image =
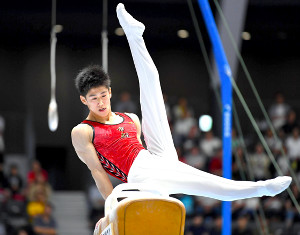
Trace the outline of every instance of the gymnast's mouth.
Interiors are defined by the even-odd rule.
[[[102,112],[106,110],[106,108],[103,108],[98,110],[101,112]]]

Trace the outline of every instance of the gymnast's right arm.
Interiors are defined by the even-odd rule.
[[[73,145],[78,156],[87,166],[91,172],[96,184],[99,191],[105,200],[111,193],[113,188],[113,187],[111,182],[107,174],[99,161],[94,147],[92,143],[93,130],[89,125],[80,124],[73,128],[71,135]]]

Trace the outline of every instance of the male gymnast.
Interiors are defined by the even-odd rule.
[[[109,179],[108,174],[118,178],[124,182],[135,183],[141,183],[157,185],[164,189],[170,194],[175,194],[179,193],[209,197],[220,200],[229,201],[253,197],[273,196],[285,190],[291,183],[291,177],[283,176],[268,180],[255,182],[247,181],[236,181],[227,179],[207,173],[180,162],[176,153],[167,119],[163,98],[160,85],[158,72],[147,50],[142,36],[145,28],[143,24],[132,17],[125,9],[123,4],[117,4],[117,16],[127,38],[138,76],[140,89],[140,100],[142,112],[142,128],[139,119],[135,114],[112,112],[110,102],[112,91],[110,85],[110,79],[100,66],[90,66],[83,69],[76,77],[75,84],[79,92],[81,102],[89,108],[89,114],[85,120],[73,128],[71,135],[73,145],[78,156],[88,167],[102,196],[106,199],[112,191],[113,187]],[[142,129],[147,149],[142,146],[140,138]]]

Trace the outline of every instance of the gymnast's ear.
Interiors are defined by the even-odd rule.
[[[87,102],[85,97],[81,95],[80,94],[80,99],[83,104],[86,105],[87,105]]]
[[[109,94],[109,97],[112,98],[112,95],[111,88],[110,86],[108,90]]]

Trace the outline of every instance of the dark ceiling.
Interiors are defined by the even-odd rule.
[[[282,46],[285,48],[297,45],[300,38],[300,0],[250,0],[247,14],[245,30],[251,32],[252,38],[248,46],[254,45],[263,48],[269,45]],[[145,33],[149,41],[150,46],[177,46],[179,39],[176,35],[177,30],[184,28],[190,31],[191,36],[185,46],[193,46],[198,44],[192,22],[188,6],[186,0],[166,0],[162,1],[156,0],[128,0],[124,2],[127,9],[138,19],[144,22],[147,28]],[[50,35],[51,15],[51,0],[44,1],[36,0],[25,1],[17,0],[2,2],[0,12],[0,41],[3,47],[9,47],[18,48],[38,43],[49,42]],[[83,1],[73,0],[57,0],[57,24],[62,24],[64,28],[63,32],[57,36],[60,44],[65,44],[75,48],[92,47],[101,42],[102,16],[102,1],[96,0]],[[109,44],[117,44],[119,39],[114,33],[115,28],[119,26],[117,20],[115,12],[115,7],[119,1],[113,0],[108,0],[108,22]],[[201,27],[204,32],[202,18],[196,1],[193,1]],[[214,10],[214,1],[210,1],[212,7]]]

